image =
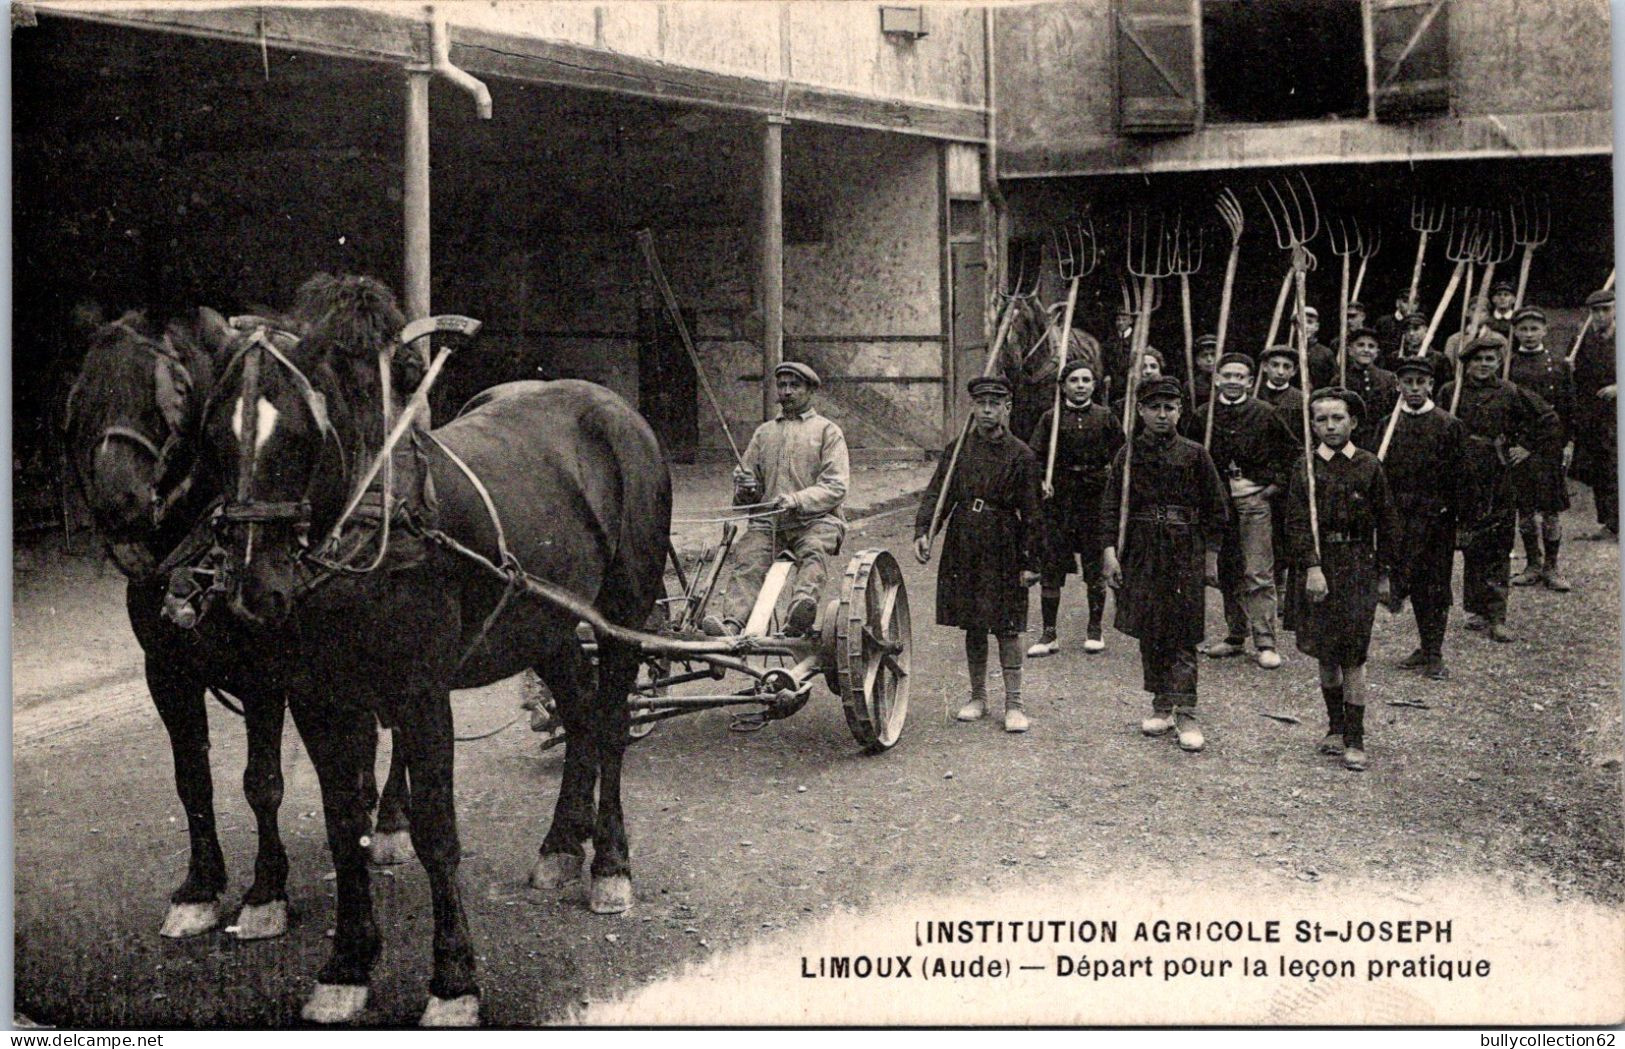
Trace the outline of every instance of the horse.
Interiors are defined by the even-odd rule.
[[[554,693],[569,736],[556,811],[531,874],[532,884],[557,887],[580,874],[586,839],[593,840],[590,905],[596,913],[624,912],[633,900],[619,782],[639,653],[634,645],[601,636],[595,688],[569,612],[523,599],[441,538],[449,538],[511,572],[534,573],[580,596],[616,626],[641,627],[660,593],[670,525],[671,483],[666,461],[651,428],[626,403],[606,388],[579,381],[507,383],[480,394],[457,418],[404,444],[347,528],[337,528],[360,472],[381,450],[387,412],[400,410],[385,384],[402,317],[388,288],[367,277],[333,277],[317,297],[326,301],[297,343],[256,330],[221,348],[232,354],[204,420],[202,462],[233,497],[223,508],[218,538],[227,609],[253,632],[255,645],[289,654],[289,706],[318,774],[337,883],[334,946],[301,1015],[315,1023],[347,1022],[365,1008],[371,969],[381,948],[361,845],[365,817],[356,786],[373,717],[395,728],[410,772],[412,841],[429,877],[434,911],[434,966],[423,1026],[477,1024],[480,992],[456,873],[460,852],[453,805],[451,690],[489,684],[534,667]]]
[[[288,928],[287,859],[277,819],[283,788],[279,759],[285,701],[271,667],[242,647],[243,631],[226,622],[195,632],[178,628],[163,616],[169,581],[165,561],[199,536],[198,524],[218,494],[188,483],[199,418],[221,362],[213,349],[227,338],[228,324],[216,311],[203,306],[192,316],[158,325],[137,309],[104,324],[98,315],[84,314],[90,345],[64,407],[63,424],[71,473],[111,557],[127,580],[125,609],[143,654],[146,683],[170,739],[177,790],[186,817],[191,851],[185,878],[173,893],[159,933],[168,939],[196,936],[220,925],[227,873],[216,827],[205,693],[212,686],[239,698],[247,732],[247,761],[242,783],[259,831],[254,881],[243,896],[233,935],[244,940],[280,936]],[[404,777],[392,774],[381,805],[372,856],[375,862],[398,862],[407,854]],[[379,797],[369,774],[368,798]]]

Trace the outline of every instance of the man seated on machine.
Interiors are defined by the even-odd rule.
[[[815,370],[802,363],[786,361],[774,369],[781,415],[757,428],[733,476],[736,505],[750,507],[753,515],[736,547],[732,576],[722,596],[721,614],[708,614],[700,624],[707,635],[718,636],[742,633],[773,561],[782,551],[791,555],[796,564],[796,579],[783,630],[786,636],[804,636],[814,627],[829,557],[839,552],[846,526],[841,509],[851,479],[848,450],[842,429],[813,409],[813,397],[821,381]]]

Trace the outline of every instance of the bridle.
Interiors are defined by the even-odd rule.
[[[251,327],[246,343],[233,357],[225,372],[240,363],[242,370],[240,401],[242,412],[238,430],[238,475],[235,496],[221,505],[214,516],[217,525],[243,525],[247,527],[241,566],[245,568],[251,563],[258,526],[274,523],[291,523],[300,549],[307,548],[312,513],[310,495],[319,473],[313,466],[298,500],[276,501],[253,498],[253,485],[259,451],[258,431],[261,373],[267,359],[290,376],[321,435],[324,449],[330,441],[338,453],[342,477],[348,479],[348,463],[342,440],[330,420],[323,397],[303,371],[273,343],[268,334],[274,327],[258,318],[232,318],[233,327]],[[212,401],[205,415],[218,408]],[[225,387],[217,383],[216,392]]]

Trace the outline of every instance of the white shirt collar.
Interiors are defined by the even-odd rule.
[[[1353,459],[1355,455],[1355,445],[1351,439],[1342,448],[1339,452],[1335,452],[1322,442],[1317,445],[1317,455],[1324,461],[1330,462],[1338,454],[1348,459]]]
[[[1545,352],[1546,348],[1543,343],[1532,349],[1524,349],[1521,344],[1516,347],[1516,352],[1527,355],[1533,356]]]
[[[1278,384],[1267,379],[1265,385],[1267,389],[1278,391],[1287,389],[1293,384],[1290,382]]]
[[[1245,393],[1233,400],[1228,398],[1221,392],[1218,398],[1219,403],[1231,406],[1238,405],[1244,402],[1248,398]]]
[[[1416,409],[1411,409],[1402,398],[1399,403],[1401,411],[1409,415],[1417,416],[1425,414],[1432,410],[1436,407],[1435,403],[1431,398],[1427,399],[1421,407]]]

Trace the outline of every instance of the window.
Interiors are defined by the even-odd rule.
[[[1211,123],[1292,121],[1336,117],[1364,118],[1369,112],[1362,7],[1360,0],[1203,0],[1201,7],[1206,120]]]

